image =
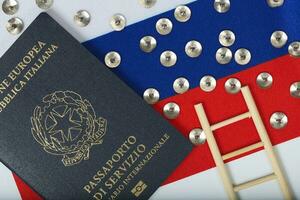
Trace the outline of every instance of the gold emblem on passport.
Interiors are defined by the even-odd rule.
[[[105,119],[96,117],[95,112],[91,104],[88,100],[84,99],[77,93],[70,91],[58,91],[43,97],[41,105],[36,106],[31,119],[32,127],[31,131],[35,139],[43,148],[47,152],[51,154],[63,156],[62,161],[65,166],[71,166],[79,163],[83,160],[89,160],[89,153],[92,146],[100,144],[103,142],[103,138],[106,132],[106,127],[107,123]]]
[[[130,191],[137,197],[139,197],[142,193],[147,187],[147,186],[142,180],[140,181],[136,184],[136,186]]]

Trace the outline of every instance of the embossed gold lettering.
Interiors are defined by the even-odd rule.
[[[39,54],[44,48],[47,44],[41,41],[37,41],[37,42],[31,49],[27,51],[26,55],[24,55],[20,62],[13,68],[11,72],[8,73],[7,77],[3,79],[0,83],[0,94],[5,95],[0,100],[3,104],[0,104],[0,112],[2,112],[15,97],[17,93],[21,92],[24,87],[30,79],[34,77],[34,76],[38,71],[52,55],[58,48],[58,46],[52,44],[47,46],[49,47],[38,57]],[[29,68],[25,73],[23,73],[23,77],[19,77],[26,68]],[[37,60],[30,68],[29,65],[37,59]]]

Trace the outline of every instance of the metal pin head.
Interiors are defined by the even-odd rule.
[[[78,26],[83,27],[87,26],[90,23],[91,17],[88,11],[84,10],[80,10],[75,14],[74,19],[74,21]]]
[[[298,41],[294,41],[296,42],[293,42],[289,45],[288,50],[289,54],[294,57],[300,57],[300,42]]]
[[[273,82],[273,78],[272,75],[266,72],[262,72],[264,73],[260,73],[257,77],[257,80],[256,81],[258,86],[263,89],[269,88],[271,87]]]
[[[153,51],[156,47],[157,46],[157,42],[155,38],[151,36],[147,36],[143,37],[140,41],[140,49],[144,52],[149,53]]]
[[[201,145],[205,143],[206,141],[206,136],[203,130],[199,128],[194,128],[196,129],[191,130],[189,134],[189,138],[192,144],[197,145]]]
[[[219,35],[219,40],[220,44],[226,47],[232,46],[234,44],[235,40],[235,35],[232,31],[228,30],[223,30]]]
[[[149,88],[145,90],[143,96],[144,100],[149,104],[154,104],[158,102],[160,97],[160,95],[158,91],[154,88]]]
[[[189,86],[189,81],[185,78],[182,77],[178,78],[174,81],[173,86],[174,91],[179,94],[185,93],[189,88],[190,84]]]
[[[150,8],[154,6],[156,4],[157,0],[139,0],[140,4],[144,7],[146,8]]]
[[[273,32],[270,38],[270,41],[273,47],[277,48],[281,48],[282,47],[287,43],[288,39],[288,37],[286,33],[282,31],[276,31],[274,32]]]
[[[291,96],[296,98],[300,98],[300,82],[294,82],[290,87],[290,92]]]
[[[224,13],[228,11],[230,8],[230,0],[215,0],[214,3],[214,7],[216,11],[220,13]]]
[[[185,49],[186,54],[190,57],[193,58],[195,58],[201,55],[202,51],[202,45],[197,41],[194,40],[190,41],[186,44]]]
[[[223,48],[219,48],[216,53],[216,61],[220,64],[227,64],[231,61],[232,57],[232,53],[231,50],[225,47],[221,47]]]
[[[22,31],[24,27],[23,21],[19,18],[18,17],[14,17],[10,19],[9,19],[6,25],[6,27],[7,31],[11,34],[16,35],[22,32]]]
[[[53,0],[36,0],[36,5],[40,8],[44,10],[46,10],[50,8],[53,4]]]
[[[270,122],[271,126],[275,129],[281,129],[285,127],[287,125],[288,121],[288,117],[282,112],[276,112],[272,114],[270,118]]]
[[[119,66],[121,62],[121,57],[119,53],[114,51],[110,51],[112,52],[107,53],[105,57],[105,63],[107,66],[107,67],[111,68],[115,68]]]
[[[200,87],[203,91],[208,92],[209,92],[213,91],[216,87],[216,85],[217,83],[215,78],[211,76],[207,75],[207,76],[202,77],[200,81]]]
[[[163,109],[164,115],[165,117],[169,119],[173,119],[177,118],[180,113],[180,108],[176,103],[172,102],[169,102],[171,103],[167,103],[164,107]]]
[[[282,6],[284,2],[284,0],[267,0],[268,5],[273,8]]]
[[[228,79],[225,83],[225,89],[228,93],[233,94],[234,94],[238,93],[241,89],[241,83],[238,79],[234,78],[232,78]]]
[[[167,34],[171,33],[173,26],[172,22],[168,19],[166,18],[162,18],[158,20],[156,24],[156,29],[159,34],[164,35],[169,35]]]
[[[177,21],[182,22],[187,22],[191,17],[191,11],[189,7],[181,5],[181,6],[176,7],[175,11],[174,12],[174,17],[175,17]]]
[[[160,59],[160,61],[163,66],[167,67],[171,67],[175,65],[177,61],[177,56],[174,52],[170,51],[165,51],[161,54]]]
[[[17,14],[17,12],[19,8],[19,4],[17,0],[4,0],[2,4],[2,9],[5,14],[10,15],[14,15],[16,12]]]
[[[121,31],[125,28],[127,21],[126,23],[126,19],[123,15],[119,14],[116,14],[112,16],[110,23],[111,27],[116,31]]]
[[[240,65],[245,65],[249,63],[251,59],[251,54],[249,50],[244,48],[240,48],[242,49],[238,49],[235,53],[235,61]]]

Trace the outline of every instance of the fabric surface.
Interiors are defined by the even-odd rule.
[[[242,84],[250,86],[271,140],[278,154],[289,183],[296,199],[300,199],[299,186],[299,171],[297,167],[300,161],[296,153],[299,149],[299,99],[292,98],[289,93],[289,88],[292,83],[300,80],[300,59],[288,55],[288,45],[292,42],[300,39],[300,15],[299,10],[300,4],[299,0],[286,0],[283,6],[276,8],[270,8],[265,0],[231,0],[231,6],[229,12],[220,14],[215,11],[211,0],[194,1],[182,0],[160,0],[153,8],[145,9],[136,1],[128,0],[100,1],[80,1],[71,4],[65,0],[54,2],[52,9],[46,11],[57,20],[89,50],[102,61],[108,51],[114,50],[120,53],[122,57],[122,64],[117,68],[112,70],[141,96],[146,88],[153,87],[160,91],[161,101],[152,107],[163,115],[162,108],[168,102],[176,102],[182,110],[178,118],[170,121],[188,140],[188,134],[194,128],[201,127],[193,108],[194,103],[204,103],[211,123],[215,123],[247,111],[241,94],[233,95],[227,94],[224,89],[224,82],[230,77],[238,77]],[[153,196],[152,199],[226,199],[227,196],[207,145],[195,147],[192,152]],[[227,165],[235,183],[241,183],[271,173],[271,167],[264,152],[260,149],[229,161]],[[251,120],[244,120],[239,123],[227,127],[216,132],[217,141],[222,153],[226,153],[257,142],[259,138]],[[250,50],[252,57],[250,63],[244,66],[239,65],[232,59],[228,65],[221,65],[216,62],[215,53],[221,46],[218,41],[218,34],[225,29],[233,30],[237,39],[230,49],[233,53],[240,48],[246,48]],[[238,193],[242,199],[283,199],[282,194],[275,180]],[[41,11],[33,2],[20,1],[20,9],[17,15],[25,21],[25,28]],[[193,13],[189,22],[183,23],[176,21],[173,15],[175,7],[180,4],[187,4]],[[79,9],[86,9],[91,13],[92,19],[90,24],[84,28],[80,28],[73,23],[73,15]],[[288,125],[284,129],[276,130],[270,126],[269,119],[272,114],[278,111],[284,112],[288,117]],[[35,195],[17,179],[18,190],[10,183],[11,199],[18,199],[21,195],[23,199],[34,199]],[[197,58],[193,59],[188,57],[184,51],[185,44],[191,40],[198,40],[203,45],[203,53]],[[114,32],[109,25],[110,17],[116,13],[120,13],[126,16],[128,25],[122,32]],[[145,54],[139,48],[139,40],[146,35],[151,35],[156,38],[158,46],[151,54]],[[160,36],[155,29],[155,22],[162,17],[167,17],[173,22],[173,29],[170,35]],[[175,66],[168,68],[162,67],[159,61],[160,54],[165,50],[172,50],[177,54],[178,60]],[[273,47],[270,42],[270,36],[276,30],[283,30],[288,36],[288,43],[282,48],[278,49]],[[217,87],[212,93],[205,93],[199,87],[199,80],[205,75],[213,75],[217,80]],[[262,72],[269,72],[273,77],[273,84],[271,88],[263,90],[256,85],[256,76]],[[184,77],[190,82],[190,91],[178,96],[173,89],[173,81],[179,77]],[[2,55],[18,36],[10,36],[5,29],[0,29],[0,55]],[[1,13],[0,24],[4,26],[9,17]],[[1,186],[0,194],[6,195]],[[12,180],[8,173],[7,181]]]

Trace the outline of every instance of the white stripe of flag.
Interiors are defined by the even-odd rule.
[[[0,164],[0,200],[21,200],[21,196],[20,195],[17,187],[13,176],[10,170],[5,167],[1,162]]]

